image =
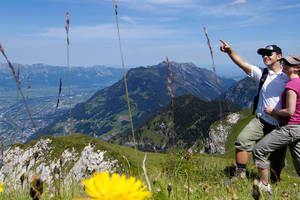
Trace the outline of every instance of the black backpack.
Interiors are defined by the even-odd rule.
[[[256,110],[257,110],[259,98],[260,91],[267,77],[268,73],[268,68],[264,68],[264,70],[260,79],[258,90],[258,92],[256,96],[254,97],[254,101],[252,114],[254,115]]]

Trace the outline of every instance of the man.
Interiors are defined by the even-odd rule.
[[[258,49],[257,53],[262,56],[264,64],[267,66],[268,70],[263,84],[259,93],[256,117],[250,121],[248,125],[241,131],[235,143],[236,153],[236,170],[235,175],[241,177],[245,177],[246,173],[246,167],[248,160],[248,152],[252,151],[254,145],[266,134],[275,129],[278,124],[278,118],[270,115],[264,112],[264,108],[268,106],[274,107],[276,109],[281,109],[281,102],[280,98],[285,86],[288,81],[288,77],[282,72],[282,68],[280,63],[282,56],[282,51],[277,45],[269,45],[264,48]],[[227,53],[234,63],[240,67],[245,73],[259,82],[262,76],[264,70],[248,63],[242,58],[231,48],[229,44],[222,40],[221,41],[220,51]],[[271,182],[276,183],[279,179],[281,170],[284,166],[285,148],[275,152],[268,158],[271,160]]]

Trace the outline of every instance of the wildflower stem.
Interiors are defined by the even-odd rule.
[[[143,164],[143,169],[146,181],[150,192],[152,193],[151,185],[148,177],[145,165],[147,157],[147,156],[146,152],[144,157]]]
[[[188,200],[190,199],[190,171],[189,160],[190,160],[188,157],[187,162],[187,173],[188,187]]]
[[[71,94],[70,71],[69,53],[69,20],[70,22],[69,17],[69,13],[67,10],[66,17],[66,23],[65,27],[67,38],[67,58],[68,74],[68,93],[69,107],[70,111],[69,109],[69,127],[70,125],[69,130],[69,135],[73,134],[72,133],[72,125],[73,127],[72,120],[72,109],[71,98]]]
[[[117,2],[118,1],[114,0],[114,4],[115,12],[116,22],[118,37],[120,52],[121,59],[123,71],[124,77],[124,82],[126,94],[127,103],[128,105],[128,109],[130,121],[131,128],[133,141],[134,145],[134,148],[137,155],[137,150],[135,136],[133,122],[132,118],[132,114],[130,104],[130,98],[129,98],[127,82],[126,78],[126,74],[124,60],[123,52],[122,47],[120,34],[119,25],[118,15],[117,6]],[[139,172],[139,167],[138,170]]]
[[[130,164],[126,156],[123,155],[122,157],[125,159],[128,165],[128,170],[130,175],[133,175]]]

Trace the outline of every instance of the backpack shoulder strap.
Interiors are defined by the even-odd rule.
[[[260,79],[258,90],[258,96],[259,94],[259,93],[261,89],[261,88],[263,85],[267,77],[268,73],[268,69],[266,68],[264,68],[262,75]]]
[[[258,90],[258,92],[256,96],[254,97],[254,101],[252,114],[254,115],[256,110],[257,110],[257,109],[259,98],[260,91],[267,77],[268,73],[268,68],[264,68],[262,75],[260,79]]]

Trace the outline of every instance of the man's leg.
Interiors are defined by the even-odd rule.
[[[258,118],[253,118],[245,127],[241,132],[238,137],[235,143],[236,153],[236,163],[237,167],[236,172],[236,176],[240,176],[241,172],[246,172],[246,166],[248,162],[248,152],[251,151],[256,142],[264,136],[263,130],[264,126],[260,121]]]
[[[243,164],[245,164],[246,165],[248,161],[248,152],[244,150],[238,150],[237,148],[236,153],[236,163]]]
[[[238,176],[243,178],[246,177],[246,168],[248,160],[248,152],[244,150],[240,150],[236,149],[236,167],[235,176]]]

